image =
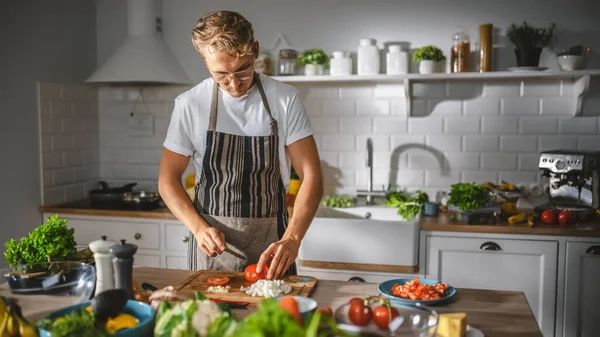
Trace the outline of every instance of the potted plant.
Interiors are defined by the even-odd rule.
[[[551,44],[552,40],[553,40],[556,27],[556,23],[551,23],[547,28],[538,28],[534,27],[525,21],[522,25],[512,24],[509,27],[507,33],[508,38],[515,47],[515,53],[518,67],[538,67],[541,53],[543,48]]]
[[[300,55],[298,59],[298,64],[305,67],[305,75],[311,76],[312,75],[323,75],[324,71],[324,68],[329,66],[329,56],[321,49],[310,49],[305,51]]]
[[[417,50],[413,55],[413,62],[419,62],[419,72],[422,74],[429,74],[437,72],[438,64],[440,62],[446,60],[442,50],[434,46],[428,45],[430,46],[425,46]]]

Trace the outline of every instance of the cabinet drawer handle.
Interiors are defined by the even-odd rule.
[[[352,277],[347,281],[352,282],[365,282],[365,280],[359,277]]]
[[[135,239],[137,240],[141,239],[142,235],[140,233],[136,233],[134,236]]]
[[[590,246],[586,251],[586,253],[594,255],[600,255],[600,246]]]
[[[488,250],[497,251],[501,250],[500,246],[497,244],[493,242],[484,242],[480,247],[481,250]]]
[[[188,236],[184,236],[182,239],[183,242],[186,243],[189,241],[189,237]]]

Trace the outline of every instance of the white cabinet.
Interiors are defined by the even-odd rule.
[[[165,244],[166,250],[171,251],[187,252],[188,246],[188,242],[190,233],[189,229],[180,223],[166,223],[165,226]]]
[[[185,256],[166,256],[166,268],[171,269],[178,269],[187,270],[187,257]]]
[[[515,239],[447,237],[443,236],[427,236],[426,243],[426,264],[425,277],[439,280],[459,288],[468,288],[515,291],[523,291],[530,305],[544,336],[554,336],[555,321],[556,285],[558,256],[558,242],[552,241],[519,240]]]
[[[600,242],[567,242],[566,249],[566,263],[565,278],[563,324],[562,337],[594,337],[599,335],[597,324],[600,318],[600,314],[597,307],[600,302]]]
[[[91,219],[73,218],[69,217],[68,225],[75,229],[75,238],[78,245],[83,245],[87,246],[90,242],[101,239],[102,236],[107,236],[107,239],[118,242],[123,239],[130,243],[136,244],[141,249],[151,249],[160,250],[160,245],[159,224],[155,223],[150,220],[141,221],[131,220],[124,221],[119,219]]]
[[[135,253],[134,258],[134,266],[141,267],[151,267],[160,268],[161,266],[161,255]]]

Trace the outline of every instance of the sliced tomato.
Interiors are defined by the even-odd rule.
[[[223,286],[227,285],[230,281],[231,280],[227,277],[210,277],[212,278],[208,278],[207,283],[212,286]]]

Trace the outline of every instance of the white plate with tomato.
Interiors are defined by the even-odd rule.
[[[416,277],[414,278],[402,278],[389,280],[379,284],[378,291],[384,296],[388,298],[392,304],[401,305],[414,305],[418,303],[425,305],[433,305],[446,302],[456,293],[455,288],[439,281],[428,279],[420,279]]]

